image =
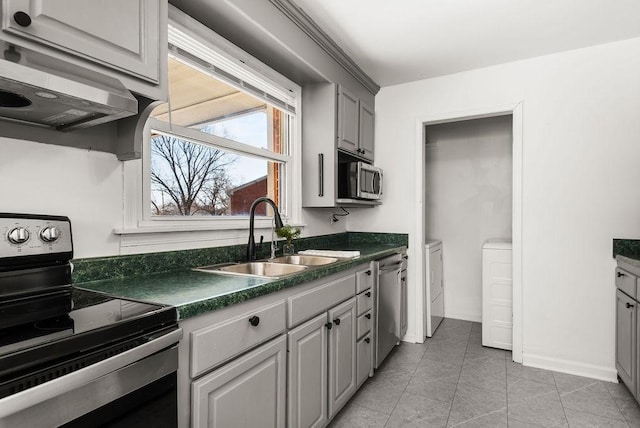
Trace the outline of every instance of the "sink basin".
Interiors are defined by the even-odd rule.
[[[217,265],[205,266],[192,269],[203,272],[245,276],[273,278],[278,278],[295,273],[303,271],[308,268],[308,266],[291,264],[266,262],[250,262],[223,266]]]
[[[276,263],[284,263],[293,265],[314,266],[320,266],[336,262],[340,259],[333,257],[318,256],[296,255],[291,255],[287,256],[283,256],[275,258],[269,261]]]

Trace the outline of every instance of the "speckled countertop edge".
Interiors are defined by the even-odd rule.
[[[361,251],[361,256],[353,259],[346,259],[330,265],[314,267],[299,273],[273,280],[267,279],[225,275],[192,271],[188,269],[177,271],[77,283],[76,286],[120,297],[177,307],[179,319],[189,318],[258,297],[334,274],[388,255],[407,250],[405,245],[370,243],[362,242],[357,245]],[[355,245],[342,242],[329,249],[354,249]]]

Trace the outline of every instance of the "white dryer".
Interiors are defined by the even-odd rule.
[[[512,327],[513,323],[512,306],[513,285],[512,266],[512,245],[511,240],[501,239],[486,240],[482,248],[482,345],[501,349],[512,350]]]

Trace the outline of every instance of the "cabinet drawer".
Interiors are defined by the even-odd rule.
[[[615,281],[616,287],[631,297],[635,299],[636,297],[636,277],[628,272],[619,268],[616,268],[616,274]]]
[[[372,347],[371,334],[368,334],[357,342],[357,386],[359,387],[368,377],[372,367]]]
[[[368,311],[368,312],[362,315],[357,318],[357,338],[361,338],[365,334],[371,331],[372,325],[372,311]]]
[[[355,275],[352,274],[345,277],[334,280],[327,283],[293,296],[289,300],[289,327],[292,327],[322,312],[355,295]]]
[[[356,293],[358,294],[362,292],[371,288],[372,287],[373,279],[372,269],[370,268],[366,270],[356,273]]]
[[[372,295],[372,291],[370,290],[357,295],[357,315],[360,316],[365,312],[372,308],[373,300]]]
[[[286,312],[285,300],[244,314],[221,323],[206,327],[191,333],[191,378],[196,377],[223,362],[277,335],[286,330]]]

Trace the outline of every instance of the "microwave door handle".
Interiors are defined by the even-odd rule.
[[[373,175],[372,180],[372,187],[373,193],[374,193],[380,196],[382,195],[382,187],[381,183],[382,179],[382,174],[380,171],[376,171]],[[376,189],[376,178],[378,179],[377,181],[378,185]]]

